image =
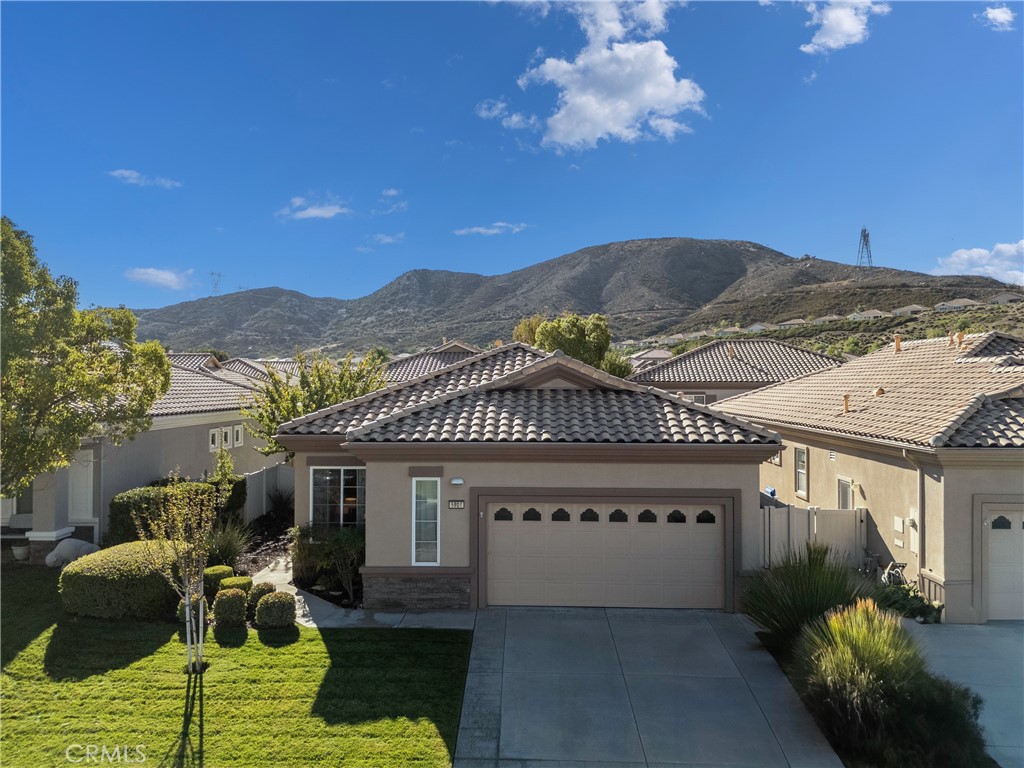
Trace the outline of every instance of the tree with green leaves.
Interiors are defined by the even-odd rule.
[[[614,375],[622,377],[632,373],[632,367],[622,354],[610,349],[611,337],[607,319],[604,315],[594,314],[587,317],[572,313],[564,313],[558,317],[541,323],[536,329],[535,342],[538,347],[548,351],[559,349],[569,356]]]
[[[210,537],[216,518],[216,508],[212,496],[196,492],[194,484],[177,482],[177,477],[173,475],[164,500],[156,513],[143,518],[133,509],[132,516],[140,540],[153,542],[147,549],[151,564],[162,574],[184,603],[188,668],[190,674],[203,672],[205,605],[203,598],[203,578],[210,549]],[[161,549],[172,554],[171,558],[157,556]]]
[[[31,234],[16,228],[9,218],[2,216],[2,269],[0,273],[0,407],[2,411],[0,461],[3,467],[1,494],[11,498],[28,488],[35,476],[67,466],[84,437],[103,435],[116,445],[150,427],[149,407],[170,388],[170,366],[159,342],[136,342],[136,317],[125,307],[79,310],[77,283],[67,276],[54,277],[37,257]]]
[[[536,333],[539,326],[545,322],[546,318],[540,314],[536,314],[530,317],[525,318],[516,325],[512,333],[512,337],[513,341],[519,342],[531,345],[537,345]]]
[[[253,404],[242,409],[242,415],[255,421],[256,425],[246,424],[247,431],[254,437],[264,441],[267,445],[257,450],[265,456],[288,451],[273,439],[280,425],[305,414],[358,397],[386,386],[385,365],[380,355],[367,355],[357,362],[351,352],[336,365],[315,351],[309,359],[301,352],[296,354],[299,371],[298,377],[284,377],[268,365],[268,380],[255,395]]]

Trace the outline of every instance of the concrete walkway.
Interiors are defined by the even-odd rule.
[[[296,588],[291,582],[292,577],[291,560],[286,556],[279,559],[253,576],[253,583],[266,582],[274,584],[279,591],[296,595],[296,621],[303,626],[321,628],[371,627],[455,629],[474,630],[476,610],[432,612],[379,612],[342,608],[309,592]]]
[[[922,625],[906,619],[905,624],[918,642],[932,671],[971,688],[981,696],[984,702],[980,720],[984,728],[988,754],[1003,768],[1024,768],[1024,621],[994,621],[984,625]]]
[[[454,768],[554,768],[561,765],[627,768],[673,765],[841,768],[840,762],[777,665],[741,616],[714,612],[669,610],[489,608],[478,612]]]

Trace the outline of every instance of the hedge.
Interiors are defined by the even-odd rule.
[[[75,560],[64,568],[59,581],[59,589],[64,608],[68,613],[110,619],[135,618],[141,619],[173,620],[179,597],[159,569],[155,567],[153,559],[168,566],[175,560],[168,546],[152,542],[135,541],[108,548]]]
[[[224,565],[215,565],[205,569],[203,575],[204,593],[208,599],[213,599],[219,590],[222,581],[233,576],[234,572],[230,566]]]
[[[218,593],[213,606],[214,621],[219,628],[244,626],[246,619],[246,593],[239,589],[223,589]]]
[[[162,507],[173,494],[191,496],[214,503],[215,488],[207,483],[180,482],[164,487],[146,487],[132,489],[116,495],[111,499],[107,534],[104,542],[108,545],[137,540],[138,536],[137,528],[133,519],[133,511],[143,521],[149,520],[161,511]]]
[[[254,620],[257,606],[261,598],[269,594],[276,592],[276,588],[274,584],[267,582],[261,582],[253,585],[248,593],[247,606],[247,612],[250,620]]]
[[[222,591],[228,589],[239,589],[246,593],[250,591],[253,585],[252,578],[247,576],[233,576],[221,580],[217,591]]]
[[[204,618],[208,620],[210,616],[209,604],[205,597],[200,598],[195,594],[192,604],[193,616],[198,612],[202,602]],[[178,604],[176,616],[179,623],[184,623],[186,619],[185,612],[185,603],[184,598],[180,598]]]
[[[289,627],[295,624],[296,609],[295,596],[291,594],[282,592],[275,592],[264,596],[259,601],[256,608],[255,617],[256,625],[261,628],[268,628]]]

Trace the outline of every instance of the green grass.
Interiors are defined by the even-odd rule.
[[[369,629],[317,630],[302,628],[259,632],[242,629],[207,636],[206,657],[210,667],[193,690],[184,671],[184,648],[175,625],[101,621],[67,616],[60,610],[53,571],[23,565],[2,570],[3,724],[0,764],[8,766],[66,765],[65,750],[71,744],[142,745],[147,764],[226,766],[448,766],[452,762],[471,643],[471,633],[454,631]]]

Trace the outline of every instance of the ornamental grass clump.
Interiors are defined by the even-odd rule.
[[[880,609],[872,599],[860,599],[852,606],[839,607],[803,628],[793,663],[793,679],[806,705],[837,749],[860,762],[881,768],[918,768],[946,766],[987,766],[984,743],[978,720],[981,700],[968,689],[928,673],[924,659],[898,614]]]
[[[803,627],[837,606],[851,605],[858,599],[869,595],[871,587],[848,567],[842,557],[835,555],[827,545],[808,542],[804,548],[787,550],[777,565],[759,572],[751,581],[742,599],[742,610],[768,634],[763,640],[775,650],[786,655],[791,653]]]

